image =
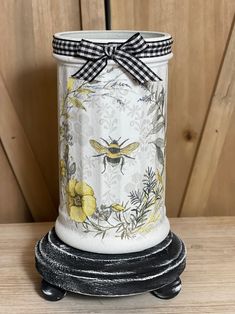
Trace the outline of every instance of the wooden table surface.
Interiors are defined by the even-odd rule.
[[[109,314],[126,313],[130,314],[137,313],[147,314],[162,313],[186,314],[197,313],[230,314],[235,313],[235,217],[212,217],[210,218],[179,218],[171,219],[171,229],[185,241],[188,253],[187,266],[185,271],[181,277],[183,284],[181,293],[174,299],[166,301],[158,299],[149,293],[141,295],[119,298],[96,298],[83,296],[70,293],[62,300],[58,302],[45,301],[40,295],[40,277],[34,268],[34,243],[43,236],[53,224],[51,223],[15,224],[0,224],[0,314],[15,313],[30,314],[67,313],[90,313],[94,314],[98,313]]]

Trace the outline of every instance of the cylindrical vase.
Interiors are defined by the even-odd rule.
[[[165,209],[165,160],[167,93],[168,61],[172,56],[171,48],[172,40],[170,34],[154,32],[139,32],[145,46],[142,50],[133,45],[126,50],[125,43],[137,32],[123,31],[84,31],[80,32],[67,32],[55,34],[53,42],[54,54],[58,64],[58,97],[59,139],[60,189],[60,199],[59,214],[55,227],[56,233],[63,242],[78,249],[95,253],[118,254],[142,251],[163,241],[168,235],[170,228]],[[139,65],[138,60],[148,68],[150,73],[156,73],[156,79],[141,82],[140,78],[143,68]],[[83,57],[78,53],[81,40],[85,40],[88,47]],[[119,57],[123,54],[125,61],[114,57],[118,49]],[[79,71],[85,71],[83,78],[79,77]],[[90,57],[94,54],[94,60]]]

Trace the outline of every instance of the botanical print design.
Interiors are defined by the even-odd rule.
[[[164,112],[165,96],[165,92],[163,86],[162,86],[160,90],[160,93],[158,89],[156,91],[152,90],[147,90],[148,93],[139,100],[139,101],[150,104],[149,109],[148,107],[147,115],[152,117],[151,124],[151,128],[146,137],[152,139],[149,143],[154,145],[156,150],[156,154],[159,162],[162,166],[162,170],[164,170],[164,152],[165,144],[164,140],[165,136],[163,138],[159,136],[159,133],[162,129],[165,134],[164,128],[165,130],[165,116]],[[144,84],[142,88],[145,88]]]
[[[137,238],[150,232],[164,219],[164,176],[165,124],[165,92],[164,85],[160,83],[149,83],[142,85],[129,79],[118,67],[113,66],[104,70],[94,82],[84,82],[70,77],[67,81],[67,88],[61,97],[60,114],[60,172],[61,214],[66,224],[73,229],[92,234],[101,238],[114,236],[123,239]]]
[[[124,157],[132,159],[136,159],[128,155],[130,154],[139,147],[139,143],[135,142],[127,145],[128,146],[122,147],[128,140],[128,139],[124,140],[123,142],[119,144],[120,138],[118,140],[114,140],[110,137],[111,142],[110,143],[104,139],[102,137],[101,139],[105,144],[106,146],[103,145],[96,141],[92,139],[90,140],[90,144],[95,150],[98,154],[99,155],[95,155],[92,157],[98,157],[102,156],[103,158],[104,169],[102,172],[103,174],[106,170],[107,161],[112,167],[119,165],[120,164],[121,164],[120,169],[121,173],[124,175],[123,171],[123,167],[125,162],[125,158]]]
[[[84,88],[83,87],[84,84],[81,84],[75,88],[75,79],[69,78],[67,82],[67,86],[65,94],[63,97],[62,102],[60,108],[60,119],[59,136],[60,140],[59,144],[61,153],[62,153],[62,157],[60,161],[60,172],[62,180],[62,184],[64,183],[64,179],[67,178],[68,181],[72,175],[76,172],[76,164],[73,160],[71,155],[69,153],[69,147],[73,146],[74,142],[73,141],[73,137],[70,130],[70,126],[72,118],[71,112],[73,108],[79,109],[86,110],[86,109],[82,102],[77,98],[78,94],[83,96],[85,98],[84,102],[90,96],[88,95],[95,92],[90,89]]]
[[[68,198],[68,208],[69,216],[75,221],[79,222],[83,222],[89,217],[93,215],[96,209],[96,200],[94,196],[94,192],[92,188],[88,184],[84,182],[80,182],[75,179],[71,179],[68,184],[67,188]]]
[[[143,185],[144,187],[142,191],[138,190],[132,190],[128,196],[129,200],[127,203],[116,203],[108,205],[102,204],[96,211],[92,217],[87,218],[87,220],[83,222],[83,226],[86,232],[93,232],[97,236],[105,237],[106,233],[113,231],[116,237],[120,237],[122,239],[129,239],[136,236],[136,234],[149,232],[155,225],[155,224],[161,217],[160,209],[163,190],[162,178],[158,172],[154,173],[152,169],[148,167],[143,179]]]
[[[86,109],[82,101],[79,99],[80,95],[88,95],[91,93],[95,93],[92,90],[84,87],[85,84],[84,83],[75,88],[74,87],[75,79],[71,77],[70,77],[67,82],[67,91],[64,97],[63,103],[62,107],[62,114],[66,114],[63,111],[66,107],[66,111],[67,111],[73,106],[81,109],[86,110]],[[84,98],[84,102],[86,101]],[[79,98],[78,96],[79,94]]]

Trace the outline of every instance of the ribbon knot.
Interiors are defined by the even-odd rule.
[[[109,44],[105,46],[104,49],[105,55],[110,59],[114,59],[114,55],[117,48],[117,47],[111,44]]]
[[[125,42],[121,44],[114,44],[110,43],[102,45],[97,44],[93,42],[82,40],[81,41],[77,51],[76,56],[86,59],[87,61],[76,73],[71,76],[91,82],[107,65],[108,60],[111,59],[118,64],[133,76],[137,80],[142,84],[148,81],[155,81],[156,79],[161,80],[146,64],[139,59],[136,55],[144,51],[148,46],[143,37],[138,33],[135,34]]]

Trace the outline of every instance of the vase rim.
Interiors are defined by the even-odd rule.
[[[122,42],[128,39],[132,36],[137,33],[140,33],[143,38],[148,42],[155,41],[161,41],[166,40],[171,38],[170,34],[164,32],[150,31],[127,30],[114,30],[96,31],[91,30],[87,31],[74,31],[60,32],[55,34],[54,37],[61,39],[75,41],[79,41],[83,39],[95,41],[94,42],[106,43],[111,41],[116,42]]]

